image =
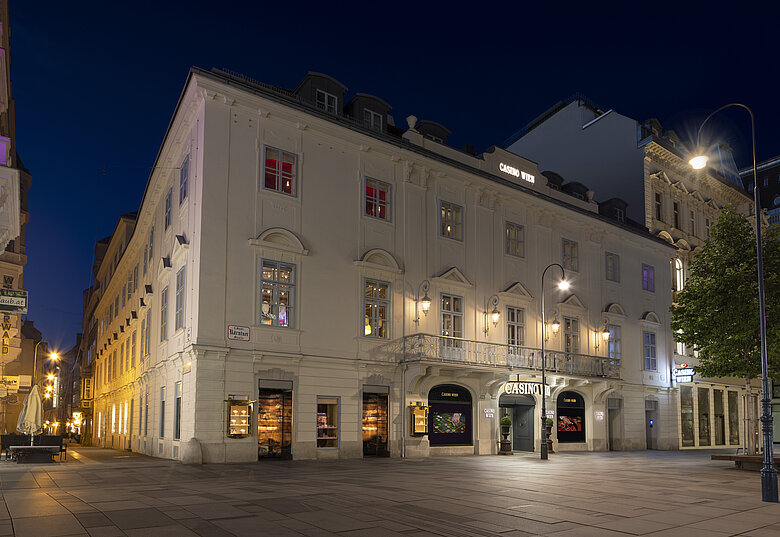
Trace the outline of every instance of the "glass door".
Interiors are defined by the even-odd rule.
[[[270,458],[291,459],[292,435],[292,390],[260,389],[258,400],[258,459]]]
[[[388,443],[388,396],[385,394],[363,393],[363,423],[362,427],[363,451],[363,456],[381,456],[385,457],[389,456]]]

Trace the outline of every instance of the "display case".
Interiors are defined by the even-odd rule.
[[[421,403],[413,403],[410,405],[411,421],[411,435],[423,435],[428,434],[428,419],[429,407]]]
[[[247,400],[239,399],[231,399],[227,401],[227,436],[234,438],[243,438],[251,435],[252,415],[252,402]]]

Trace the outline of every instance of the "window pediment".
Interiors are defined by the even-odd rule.
[[[457,267],[452,267],[444,272],[440,275],[432,279],[435,283],[444,284],[455,285],[467,288],[473,287],[473,285]]]
[[[627,316],[625,310],[620,304],[616,303],[610,303],[604,308],[604,313],[617,316],[623,317]]]
[[[652,311],[648,311],[641,316],[640,321],[649,324],[660,326],[661,322],[657,314]]]
[[[172,252],[172,256],[173,260],[178,260],[189,248],[189,242],[184,235],[176,235],[174,238],[174,242]]]
[[[572,294],[563,300],[560,304],[575,308],[582,309],[586,309],[583,303],[576,294]]]
[[[157,275],[158,279],[162,279],[170,273],[172,266],[170,257],[165,256],[161,258],[158,264],[158,270]]]
[[[518,281],[511,284],[503,291],[498,294],[503,298],[510,299],[518,299],[523,300],[527,302],[533,300],[533,296],[531,294],[528,290],[521,282]]]
[[[300,239],[292,232],[283,228],[270,228],[260,234],[257,238],[249,239],[249,244],[259,249],[262,256],[264,252],[289,253],[299,255],[299,256],[308,255],[309,251],[304,246]]]
[[[383,249],[378,248],[367,251],[360,259],[353,262],[355,266],[366,269],[371,269],[400,274],[404,271],[395,259],[393,255]]]

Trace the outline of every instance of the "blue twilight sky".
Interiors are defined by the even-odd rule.
[[[18,151],[34,179],[29,195],[28,260],[24,280],[30,295],[29,316],[57,349],[71,347],[81,324],[82,290],[90,285],[94,241],[111,234],[120,214],[138,209],[148,175],[190,66],[229,68],[265,82],[293,89],[308,70],[328,73],[349,87],[349,93],[373,93],[390,103],[398,126],[408,114],[440,122],[453,132],[449,142],[456,148],[470,142],[480,151],[503,140],[561,99],[580,91],[600,105],[636,119],[656,118],[685,138],[711,110],[734,99],[750,105],[756,114],[759,161],[780,154],[780,107],[772,74],[780,68],[776,7],[749,8],[747,3],[695,3],[583,2],[443,3],[369,2],[353,3],[167,1],[122,3],[106,1],[11,0],[11,75],[16,106]],[[738,166],[749,164],[749,122],[739,111],[732,111],[713,124],[734,148]]]

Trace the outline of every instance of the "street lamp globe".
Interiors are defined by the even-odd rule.
[[[708,157],[701,155],[697,155],[690,159],[689,162],[690,165],[693,169],[698,170],[702,169],[706,167],[708,161]]]
[[[560,290],[568,290],[570,286],[569,282],[566,280],[561,280],[563,281],[559,282],[558,287]]]

